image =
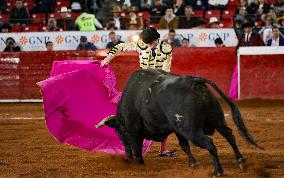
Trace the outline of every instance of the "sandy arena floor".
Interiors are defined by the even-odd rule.
[[[153,177],[170,178],[174,177],[178,178],[189,177],[195,178],[212,177],[213,167],[212,160],[208,152],[197,147],[191,146],[193,153],[200,162],[200,166],[193,170],[188,166],[186,156],[179,147],[178,143],[174,135],[170,135],[169,144],[170,149],[177,149],[178,156],[174,158],[161,158],[157,156],[158,154],[159,143],[155,143],[152,149],[145,157],[145,166],[134,165],[123,162],[120,158],[107,155],[83,151],[68,145],[64,145],[59,143],[51,136],[46,128],[41,104],[0,104],[0,177],[6,178],[11,177],[111,177],[119,178],[122,177]],[[239,135],[232,121],[228,108],[224,108],[226,119],[229,125],[234,131],[240,149],[247,161],[245,170],[241,172],[237,164],[232,150],[228,143],[216,132],[213,138],[218,150],[219,157],[224,170],[224,177],[249,177],[253,178],[260,177],[264,178],[273,177],[280,177],[284,178],[284,101],[273,101],[252,100],[239,102],[238,105],[248,128],[256,141],[265,148],[265,152],[247,144]]]

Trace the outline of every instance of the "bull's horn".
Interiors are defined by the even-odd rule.
[[[116,115],[111,115],[103,119],[100,123],[96,125],[96,128],[99,128],[105,125],[105,121],[106,123],[108,121],[116,118]]]

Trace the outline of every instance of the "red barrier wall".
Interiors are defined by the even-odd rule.
[[[284,55],[261,55],[256,56],[241,56],[240,59],[241,63],[240,72],[241,90],[240,94],[241,99],[259,98],[272,99],[284,99]]]
[[[173,51],[172,72],[176,74],[187,75],[202,76],[214,81],[226,94],[228,94],[231,80],[234,68],[236,64],[236,49],[227,47],[228,48],[175,48]],[[111,65],[119,79],[118,86],[121,91],[126,83],[130,73],[139,68],[139,63],[138,54],[135,52],[124,52],[117,56],[111,63]],[[98,52],[97,55],[98,58],[103,59],[106,55],[106,53]]]
[[[98,50],[96,51],[68,51],[46,52],[24,52],[16,54],[9,54],[1,53],[0,56],[1,59],[9,57],[18,57],[20,60],[18,64],[12,64],[4,60],[0,60],[0,77],[5,78],[5,80],[1,80],[0,87],[0,99],[35,99],[42,98],[39,89],[36,85],[36,82],[46,79],[49,75],[53,60],[80,59],[103,59],[106,55],[106,50]],[[226,47],[228,48],[185,48],[187,49],[178,48],[174,49],[173,54],[172,72],[177,74],[186,75],[202,76],[214,81],[226,94],[228,94],[231,79],[234,67],[236,64],[236,52],[235,48]],[[139,68],[138,56],[136,52],[122,52],[110,63],[118,79],[118,83],[119,91],[123,89],[131,72]]]

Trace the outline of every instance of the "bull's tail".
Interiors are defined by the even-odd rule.
[[[253,145],[261,149],[264,149],[261,147],[256,143],[246,127],[242,118],[241,114],[239,110],[233,102],[220,90],[214,82],[204,78],[195,78],[195,79],[197,82],[206,83],[213,87],[218,93],[227,103],[230,107],[232,112],[232,116],[233,120],[237,127],[240,134],[248,143]]]

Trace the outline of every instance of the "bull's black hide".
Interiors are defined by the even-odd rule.
[[[181,148],[188,155],[189,162],[192,166],[196,164],[196,159],[191,155],[188,139],[194,144],[209,151],[213,158],[215,168],[214,172],[217,176],[222,175],[223,171],[219,161],[216,148],[211,138],[206,135],[213,135],[215,130],[225,137],[233,149],[239,164],[242,165],[244,160],[236,144],[232,131],[225,122],[223,110],[218,102],[206,85],[209,84],[218,92],[231,108],[234,121],[240,133],[250,144],[257,145],[246,128],[238,109],[232,101],[211,81],[203,78],[188,76],[179,76],[156,70],[138,70],[132,74],[124,90],[118,106],[117,115],[101,122],[98,126],[99,127],[105,124],[116,129],[116,131],[124,144],[127,155],[130,159],[136,158],[137,163],[144,163],[142,156],[142,149],[143,139],[161,141],[170,134],[174,132],[178,138]]]

